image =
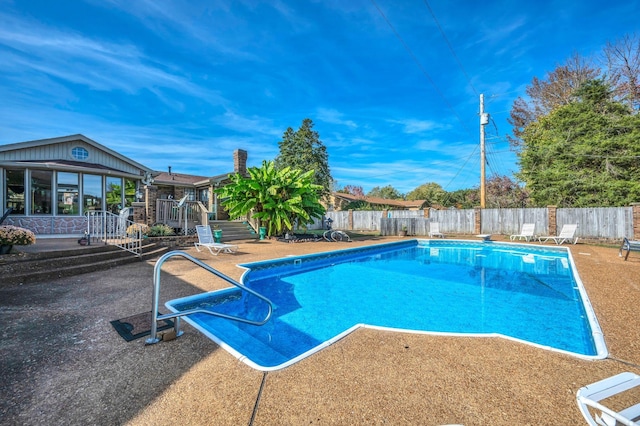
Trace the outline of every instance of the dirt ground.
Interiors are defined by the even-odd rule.
[[[575,401],[576,390],[585,385],[626,370],[640,374],[640,253],[632,253],[627,262],[618,257],[617,249],[579,243],[569,247],[601,326],[610,355],[606,360],[585,360],[500,338],[443,337],[361,329],[314,355],[283,370],[266,373],[251,369],[184,322],[185,335],[175,340],[145,347],[143,338],[126,343],[110,325],[110,321],[150,310],[154,262],[141,262],[99,272],[40,283],[0,287],[0,322],[2,326],[0,345],[0,423],[8,425],[163,425],[186,424],[193,425],[410,424],[431,425],[454,424],[474,425],[585,424]],[[310,243],[289,244],[273,241],[240,242],[238,254],[214,256],[191,248],[185,251],[238,280],[243,271],[235,265],[240,263],[398,240],[394,238],[372,238],[351,243]],[[225,284],[183,259],[170,259],[164,265],[161,305],[167,300],[221,287]]]

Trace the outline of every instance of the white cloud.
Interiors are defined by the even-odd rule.
[[[343,119],[343,114],[333,109],[322,108],[318,108],[316,115],[317,119],[326,123],[343,125],[354,129],[359,126],[352,120],[347,120]]]
[[[446,127],[441,123],[429,120],[405,119],[399,120],[387,120],[392,123],[401,125],[403,128],[403,132],[409,134],[413,134],[436,130]]]

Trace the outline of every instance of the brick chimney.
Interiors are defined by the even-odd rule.
[[[240,149],[234,150],[234,172],[238,173],[242,175],[247,175],[246,161],[247,163],[247,151]]]

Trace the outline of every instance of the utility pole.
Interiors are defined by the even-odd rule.
[[[480,183],[480,206],[483,210],[486,205],[486,179],[485,166],[486,162],[485,155],[485,131],[484,126],[488,124],[489,119],[489,115],[484,112],[484,95],[480,93],[480,156],[481,156],[480,160],[481,164],[480,175],[481,182]]]

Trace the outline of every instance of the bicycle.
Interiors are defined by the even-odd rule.
[[[339,230],[328,230],[323,233],[323,237],[326,241],[333,242],[340,242],[344,241],[348,242],[352,242],[351,238],[349,236],[346,232]]]

